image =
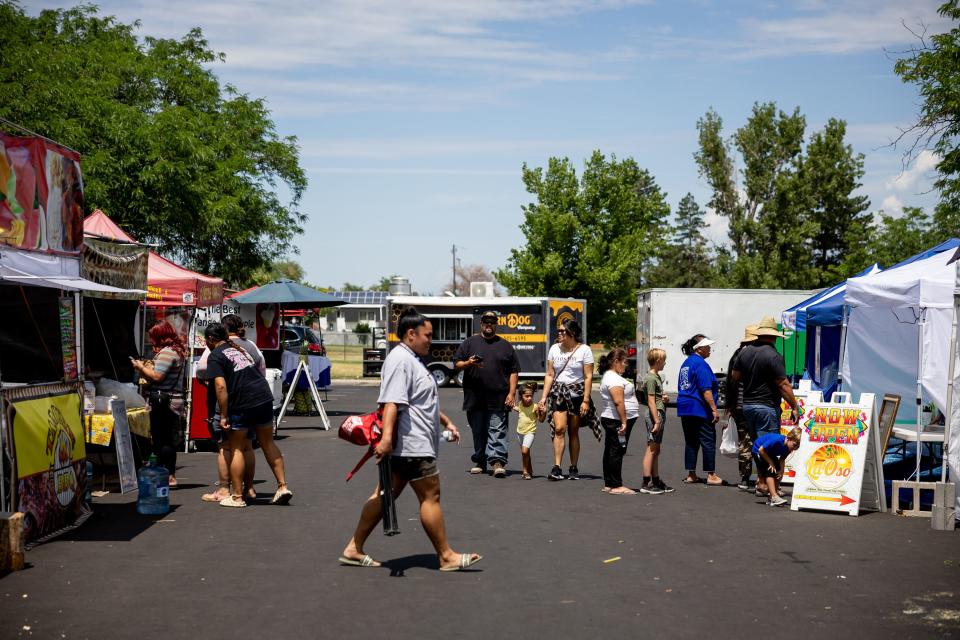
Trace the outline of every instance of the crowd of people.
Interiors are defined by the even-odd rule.
[[[218,486],[215,491],[203,495],[201,500],[239,509],[258,497],[254,487],[255,464],[254,443],[258,443],[279,485],[269,503],[281,505],[289,503],[293,494],[286,484],[284,459],[273,438],[273,394],[265,377],[266,369],[263,355],[253,342],[245,339],[242,319],[235,313],[207,325],[205,332],[206,347],[196,367],[198,378],[207,384],[208,414],[211,435],[218,448],[217,470]],[[154,351],[154,360],[132,359],[133,368],[145,381],[151,416],[151,444],[159,464],[169,470],[169,488],[177,488],[175,439],[184,415],[184,375],[188,355],[186,343],[169,322],[161,320],[147,332]]]
[[[516,430],[522,457],[522,479],[533,478],[530,451],[539,423],[549,423],[554,463],[546,477],[551,481],[580,479],[580,428],[586,425],[603,444],[602,464],[604,492],[614,495],[674,493],[659,475],[659,456],[665,432],[665,412],[668,401],[662,374],[669,354],[657,347],[645,354],[647,370],[634,381],[623,377],[628,367],[627,351],[617,347],[594,362],[593,350],[582,342],[582,329],[575,320],[565,320],[559,328],[557,340],[548,351],[545,377],[539,400],[535,400],[538,384],[527,381],[518,390],[519,364],[511,343],[497,335],[497,314],[489,310],[481,316],[481,332],[464,340],[455,354],[455,368],[463,373],[464,408],[473,438],[472,473],[505,477],[508,452],[507,436],[510,410],[518,413]],[[736,429],[739,446],[739,488],[767,498],[771,507],[785,504],[779,486],[785,457],[799,445],[799,430],[781,436],[781,398],[792,408],[794,425],[800,410],[786,374],[783,357],[776,351],[775,340],[782,335],[772,317],[745,328],[744,339],[729,362],[725,390],[725,406],[720,405],[719,382],[708,362],[714,341],[701,333],[693,336],[682,345],[684,360],[678,373],[676,405],[684,442],[684,484],[728,485],[716,472],[717,427]],[[636,490],[623,483],[623,461],[637,422],[642,423],[645,440],[641,482]],[[590,396],[596,365],[602,406],[596,408]],[[569,462],[565,476],[562,468],[565,451]],[[703,477],[696,472],[699,458]],[[750,482],[756,468],[757,479]]]

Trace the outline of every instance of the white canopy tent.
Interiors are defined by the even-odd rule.
[[[945,251],[897,268],[849,280],[845,296],[848,314],[841,368],[845,390],[856,396],[865,392],[878,394],[895,393],[904,398],[915,397],[915,403],[903,402],[897,423],[910,422],[915,424],[918,447],[921,439],[921,406],[932,401],[944,414],[948,414],[948,383],[950,368],[952,327],[954,322],[956,267],[951,261],[954,251]],[[917,455],[917,475],[921,458]]]

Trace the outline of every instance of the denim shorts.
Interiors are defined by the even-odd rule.
[[[231,414],[230,419],[230,426],[231,430],[241,430],[245,429],[250,433],[255,434],[256,429],[269,426],[272,427],[273,419],[273,410],[272,401],[242,411],[236,414]]]

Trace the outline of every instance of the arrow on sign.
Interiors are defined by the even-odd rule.
[[[818,501],[839,502],[841,506],[844,506],[855,502],[857,501],[844,495],[837,497],[819,496],[801,495],[797,495],[796,498],[800,499]]]
[[[796,471],[792,469],[786,471],[786,475],[791,478],[796,477]]]

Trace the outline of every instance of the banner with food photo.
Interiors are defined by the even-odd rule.
[[[802,424],[807,414],[807,409],[812,405],[822,402],[822,395],[820,391],[811,389],[810,381],[801,380],[799,388],[793,391],[800,409],[799,416],[800,424]],[[795,427],[799,425],[792,422],[792,408],[785,400],[781,400],[780,411],[780,435],[786,435]],[[784,465],[784,472],[781,484],[793,484],[798,472],[796,465],[798,451],[793,451],[786,457]]]
[[[874,398],[873,394],[862,394],[859,402],[829,402],[809,403],[802,422],[802,434],[794,465],[796,470],[791,506],[792,510],[807,509],[843,512],[856,516],[862,508],[861,501],[865,472],[869,462],[876,462],[870,456],[876,456],[875,445]],[[874,478],[871,478],[871,490],[876,491]],[[849,396],[845,394],[834,394],[834,400],[839,396]]]
[[[38,137],[23,137],[0,133],[0,242],[20,249],[60,253],[78,254],[83,244],[83,188],[79,154]]]
[[[84,512],[83,498],[85,489],[85,438],[81,418],[81,397],[79,387],[72,385],[50,385],[43,387],[25,388],[17,393],[4,392],[4,398],[8,401],[12,427],[12,445],[16,471],[17,484],[15,509],[25,514],[25,534],[28,541],[44,537],[74,523]]]

